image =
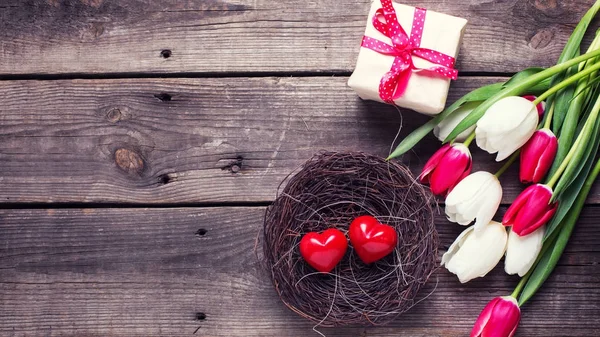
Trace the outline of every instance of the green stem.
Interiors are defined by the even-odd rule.
[[[578,147],[582,137],[583,132],[587,126],[587,121],[584,127],[584,128],[577,138],[573,145],[557,170],[549,180],[546,184],[548,187],[552,189],[566,168],[569,162],[573,156],[576,151],[577,147]]]
[[[475,137],[475,131],[473,131],[463,143],[467,148],[468,148],[471,143]]]
[[[597,176],[599,175],[600,171],[600,160],[598,160],[591,174],[585,182],[584,185],[584,193],[587,195]]]
[[[566,87],[595,72],[596,71],[600,70],[600,62],[584,70],[580,71],[555,85],[534,100],[532,104],[536,105],[544,100],[553,94]],[[583,55],[588,55],[587,53]]]
[[[531,274],[531,272],[528,272],[527,274],[522,277],[520,281],[517,285],[515,289],[511,295],[513,298],[517,299],[522,290],[526,284]],[[529,270],[531,271],[533,268],[533,267]]]
[[[494,175],[498,178],[514,163],[519,156],[520,152],[520,150],[514,152],[511,156],[505,163]]]
[[[589,52],[596,50],[600,47],[600,33],[599,35],[597,30],[594,38],[592,42],[586,51],[586,53]],[[585,67],[589,66],[597,61],[597,59],[588,59],[585,63],[581,63],[578,68],[578,72],[584,69]]]
[[[555,104],[553,103],[551,107],[550,107],[546,116],[545,122],[543,128],[550,129],[550,127],[552,119],[554,112]]]
[[[584,140],[588,140],[596,122],[598,115],[600,111],[600,96],[596,102],[582,129],[565,157],[561,163],[559,167],[549,180],[546,185],[551,188],[556,184],[565,170],[569,164],[571,160],[579,150],[580,145],[582,146],[586,146],[586,144],[582,144]]]

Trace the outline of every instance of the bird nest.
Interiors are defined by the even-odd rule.
[[[401,164],[362,153],[323,152],[316,155],[302,166],[301,170],[284,181],[285,187],[265,213],[263,245],[264,260],[276,290],[284,304],[298,314],[323,326],[362,325],[378,325],[387,323],[412,307],[416,302],[419,291],[435,269],[439,239],[435,228],[432,208],[433,198],[429,191],[417,182],[409,170]],[[305,262],[299,252],[299,243],[303,235],[312,231],[320,232],[329,228],[336,228],[347,234],[349,225],[353,219],[362,215],[371,215],[381,222],[392,226],[398,232],[398,243],[393,253],[368,266],[358,258],[351,245],[340,262],[330,274],[317,272]]]

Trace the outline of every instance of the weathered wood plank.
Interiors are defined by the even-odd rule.
[[[45,81],[16,81],[0,82],[0,194],[2,203],[66,203],[184,203],[207,202],[264,202],[273,200],[279,182],[316,152],[323,149],[363,151],[382,156],[387,155],[402,119],[392,107],[377,103],[362,101],[345,85],[347,78],[270,78],[83,80]],[[403,159],[418,173],[424,162],[439,145],[431,136]],[[451,100],[480,85],[500,79],[488,78],[470,78],[456,82],[451,92]],[[406,110],[403,114],[401,138],[428,118]],[[521,188],[517,182],[516,167],[504,177],[506,201],[510,201]],[[493,157],[475,150],[475,169],[495,170],[501,165],[492,161]],[[595,188],[590,202],[600,202],[599,190]]]
[[[0,210],[0,334],[4,336],[42,335],[47,336],[143,336],[192,335],[198,327],[198,336],[318,336],[311,330],[312,324],[296,316],[280,302],[254,255],[255,239],[261,226],[264,207],[253,208],[97,209],[23,210]],[[600,313],[600,272],[598,268],[600,231],[596,225],[600,208],[590,207],[585,209],[571,243],[557,269],[541,292],[526,306],[518,336],[598,336],[597,318]],[[482,307],[492,296],[507,295],[517,280],[504,275],[500,267],[486,278],[463,285],[443,269],[438,271],[423,294],[434,293],[389,327],[368,328],[322,329],[327,336],[465,336]],[[447,247],[463,227],[448,222],[440,216],[437,221],[443,247]],[[196,313],[204,313],[205,320],[196,320]]]
[[[309,2],[294,0],[220,0],[198,1],[123,0],[4,0],[0,6],[0,74],[113,73],[170,73],[191,72],[210,73],[233,72],[328,72],[349,71],[353,69],[371,0],[350,1],[322,0]],[[547,1],[463,1],[407,0],[401,2],[467,18],[469,22],[458,66],[461,71],[513,72],[529,66],[548,66],[555,62],[574,26],[593,1],[589,0]]]

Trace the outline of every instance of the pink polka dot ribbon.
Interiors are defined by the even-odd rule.
[[[457,79],[458,71],[454,69],[455,59],[445,54],[429,49],[420,47],[426,14],[426,10],[421,8],[415,8],[410,38],[399,23],[391,0],[381,0],[382,8],[377,10],[372,23],[377,30],[391,39],[392,45],[364,35],[361,46],[389,56],[394,56],[394,61],[390,71],[385,74],[380,81],[379,94],[383,101],[391,104],[404,93],[413,71],[417,71],[421,74],[446,77],[454,80]],[[413,62],[413,55],[439,65],[428,68],[417,68]]]

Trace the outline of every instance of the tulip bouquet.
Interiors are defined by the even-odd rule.
[[[464,226],[473,224],[461,233],[442,258],[441,263],[463,283],[487,275],[505,255],[505,271],[509,274],[517,274],[522,278],[511,295],[494,299],[486,306],[475,324],[471,336],[513,336],[520,319],[520,307],[532,297],[554,269],[570,237],[591,187],[600,172],[600,161],[597,157],[600,140],[600,34],[598,34],[584,54],[580,55],[581,41],[590,23],[600,8],[598,0],[583,17],[573,32],[556,65],[547,69],[531,68],[521,71],[505,82],[484,86],[465,95],[441,113],[406,137],[388,158],[394,158],[406,152],[431,131],[445,144],[426,163],[419,178],[422,183],[429,184],[433,193],[445,197],[445,212],[449,220]],[[504,214],[501,223],[492,220],[498,210],[502,196],[502,188],[498,179],[518,158],[520,163],[519,180],[527,186],[517,197]],[[471,173],[472,161],[469,147],[474,139],[481,149],[496,155],[496,161],[506,161],[496,173],[481,171]]]

